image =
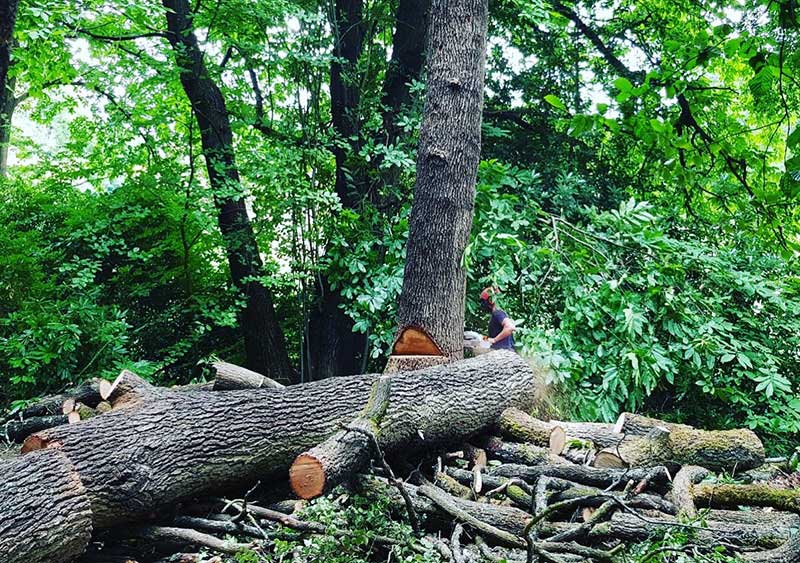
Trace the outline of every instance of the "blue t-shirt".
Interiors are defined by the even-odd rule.
[[[492,313],[488,330],[488,336],[493,339],[503,331],[503,322],[508,316],[503,310],[496,308]],[[492,345],[492,349],[515,349],[513,334],[505,338],[496,342]]]

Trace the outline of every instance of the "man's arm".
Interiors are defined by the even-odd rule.
[[[499,341],[504,339],[513,334],[516,329],[515,325],[513,321],[510,317],[506,317],[502,322],[503,329],[496,337],[488,339],[488,342],[492,345]]]

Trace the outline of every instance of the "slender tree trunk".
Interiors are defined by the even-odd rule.
[[[427,334],[443,355],[455,360],[463,356],[463,332],[466,277],[461,263],[472,225],[476,177],[480,154],[487,23],[487,0],[432,0],[428,49],[428,86],[417,159],[417,178],[415,186],[403,287],[398,308],[399,331],[394,351],[407,328],[419,329]]]
[[[333,149],[336,161],[336,191],[344,207],[355,208],[360,198],[358,187],[363,183],[359,177],[361,172],[357,167],[348,171],[347,162],[348,153],[357,153],[360,147],[360,119],[358,113],[358,107],[360,99],[357,76],[357,63],[363,49],[363,42],[366,29],[362,12],[362,0],[335,0],[332,24],[334,37],[333,58],[330,69],[330,88],[332,123],[337,133],[348,143],[349,147],[337,146]]]
[[[260,280],[264,274],[263,265],[247,211],[234,156],[232,132],[223,96],[219,88],[209,76],[192,24],[192,14],[187,0],[162,0],[167,11],[168,39],[175,53],[177,64],[181,71],[181,81],[199,126],[208,175],[218,212],[218,223],[225,241],[232,281],[247,298],[247,303],[240,317],[240,323],[244,337],[248,368],[278,380],[294,379],[294,373],[290,365],[283,335],[276,317],[271,293]]]
[[[386,74],[381,101],[384,106],[383,121],[387,145],[395,144],[402,131],[394,121],[403,108],[411,102],[410,89],[409,84],[420,77],[424,61],[424,51],[427,32],[427,21],[431,0],[400,0],[395,17],[396,25],[393,40],[392,54]]]
[[[333,150],[336,160],[336,191],[344,207],[356,209],[369,191],[368,176],[361,163],[353,170],[348,170],[347,153],[356,154],[360,149],[360,121],[358,113],[359,94],[358,90],[357,61],[363,49],[365,27],[362,20],[362,0],[337,0],[334,15],[335,38],[334,51],[336,58],[331,65],[331,101],[333,126],[341,137],[350,141],[349,149],[337,148]],[[366,341],[365,335],[352,332],[353,322],[341,308],[342,298],[338,291],[331,288],[324,275],[317,288],[318,301],[309,318],[309,340],[306,344],[310,357],[309,376],[315,380],[338,375],[358,373]],[[396,116],[410,100],[409,83],[419,77],[424,59],[427,13],[430,0],[400,0],[397,10],[392,55],[384,82],[382,98],[385,136],[380,140],[388,145],[394,144],[401,132],[395,123]],[[381,173],[381,181],[386,184],[396,182],[398,170],[390,169]]]
[[[13,33],[17,14],[18,0],[0,0],[0,176],[6,176],[8,161],[8,145],[10,140],[11,122],[15,106],[14,85],[14,80],[9,78],[9,72],[11,64],[11,56],[13,41]]]

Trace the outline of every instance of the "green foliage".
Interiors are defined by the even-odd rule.
[[[800,85],[793,73],[800,65],[797,16],[784,1],[702,2],[651,0],[561,3],[595,33],[590,37],[552,2],[502,0],[491,3],[483,143],[472,235],[466,254],[468,328],[483,330],[487,319],[478,309],[477,291],[490,284],[501,287],[500,304],[518,321],[520,346],[549,362],[581,418],[612,419],[621,409],[641,409],[707,426],[749,425],[787,452],[800,426],[798,343],[800,196]],[[213,355],[241,363],[244,353],[237,321],[245,299],[232,288],[214,201],[225,193],[210,191],[199,134],[168,42],[156,33],[165,27],[163,6],[157,1],[119,4],[92,0],[82,4],[30,2],[20,6],[10,77],[20,103],[14,114],[9,175],[0,185],[0,401],[3,406],[130,366],[164,384],[201,377],[198,361]],[[334,36],[327,3],[284,0],[228,1],[191,4],[207,71],[223,91],[233,130],[236,161],[254,230],[292,361],[301,366],[322,279],[340,294],[342,308],[368,341],[366,369],[379,369],[392,341],[397,297],[401,288],[425,76],[411,83],[410,100],[392,119],[402,134],[386,143],[384,86],[394,29],[395,1],[364,4],[365,49],[346,81],[358,89],[358,106],[349,110],[360,131],[346,139],[332,128],[329,86]],[[341,170],[360,199],[345,209],[335,192],[335,147],[347,150]],[[142,34],[136,40],[108,40]]]
[[[389,515],[389,500],[385,498],[368,498],[346,495],[330,495],[316,500],[301,513],[304,519],[325,524],[330,533],[323,536],[314,536],[303,539],[290,530],[284,530],[286,539],[276,540],[273,554],[269,560],[279,561],[289,558],[298,561],[324,561],[328,563],[368,563],[374,560],[374,540],[377,535],[394,538],[399,543],[390,548],[391,553],[381,558],[408,563],[437,563],[443,560],[438,552],[431,546],[420,552],[412,547],[416,540],[410,525]],[[348,532],[344,537],[333,537],[337,532]]]
[[[796,274],[777,254],[771,254],[743,239],[727,248],[683,235],[667,220],[656,216],[652,205],[630,199],[609,211],[582,208],[582,221],[573,223],[541,210],[529,212],[536,193],[543,193],[536,175],[494,163],[485,163],[479,186],[475,233],[465,260],[472,274],[471,296],[491,283],[505,290],[498,301],[512,314],[523,311],[521,340],[529,354],[545,354],[559,380],[573,389],[572,406],[579,417],[612,421],[623,410],[655,409],[668,412],[670,417],[710,426],[747,425],[764,435],[788,436],[800,431],[800,403],[794,394],[799,384],[800,296],[797,292]],[[544,225],[544,238],[535,238]]]

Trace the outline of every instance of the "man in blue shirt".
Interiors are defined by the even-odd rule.
[[[488,330],[488,341],[492,349],[506,349],[515,350],[513,334],[516,329],[514,322],[504,311],[496,306],[492,297],[499,291],[494,288],[490,287],[483,290],[480,297],[482,309],[491,315]]]

